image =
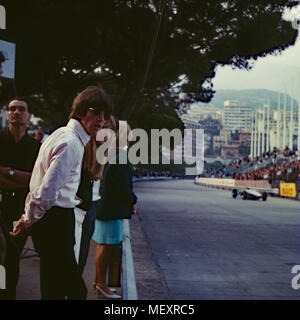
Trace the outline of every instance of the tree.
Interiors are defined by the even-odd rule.
[[[180,121],[176,113],[170,118],[164,114],[172,109],[177,110],[186,108],[190,103],[200,101],[209,102],[214,93],[211,81],[215,74],[216,66],[228,64],[238,68],[250,69],[249,59],[277,53],[294,44],[297,34],[289,22],[283,21],[281,17],[285,6],[292,1],[285,0],[234,0],[230,1],[206,0],[84,0],[32,0],[28,1],[2,0],[7,12],[7,30],[1,31],[1,38],[17,43],[16,85],[19,93],[32,96],[37,103],[34,112],[45,120],[48,127],[52,128],[64,122],[70,109],[70,103],[78,91],[91,83],[102,83],[104,87],[112,96],[116,106],[116,114],[142,127],[146,125],[148,113],[151,108],[158,108],[158,115],[151,125],[155,128],[157,120],[164,118],[167,124],[177,125]],[[139,116],[141,109],[145,110],[143,118]]]

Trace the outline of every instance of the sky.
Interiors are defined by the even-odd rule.
[[[217,70],[216,75],[213,81],[214,87],[215,90],[226,89],[256,89],[260,88],[284,92],[292,95],[299,100],[300,96],[300,36],[298,35],[295,45],[289,47],[280,54],[273,56],[270,55],[264,58],[260,58],[255,61],[254,62],[252,70],[248,71],[244,70],[232,70],[231,66],[218,67]]]

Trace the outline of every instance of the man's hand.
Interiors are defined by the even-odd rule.
[[[0,180],[1,188],[8,189],[17,189],[28,188],[31,176],[32,173],[30,172],[13,169],[14,174],[10,176],[10,172],[12,169],[11,167],[1,167],[0,165]],[[2,179],[6,179],[8,182],[8,187],[5,187],[5,181]]]
[[[25,215],[22,215],[22,216],[15,226],[13,232],[10,232],[11,236],[15,237],[19,237],[24,236],[27,234],[28,234],[28,228],[25,222]]]
[[[137,204],[135,203],[132,208],[132,213],[133,215],[137,213]]]

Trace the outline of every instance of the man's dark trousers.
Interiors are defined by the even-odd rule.
[[[96,214],[96,210],[95,203],[93,203],[91,208],[87,211],[82,225],[82,231],[80,249],[78,265],[81,273],[82,275],[86,264],[89,252],[90,247],[90,243],[94,232],[95,226]]]
[[[33,224],[30,229],[34,240],[35,247],[40,256],[40,274],[41,296],[43,300],[62,300],[67,299],[78,300],[82,300],[86,299],[87,293],[87,289],[77,264],[74,252],[75,238],[74,234],[75,226],[75,219],[73,209],[54,207],[45,213],[44,217],[39,221]]]

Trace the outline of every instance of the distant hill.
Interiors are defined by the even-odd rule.
[[[216,91],[214,97],[208,105],[213,105],[218,108],[223,108],[225,100],[238,100],[242,102],[246,105],[251,106],[256,109],[260,107],[264,104],[270,99],[271,109],[277,109],[278,99],[278,92],[264,89],[250,89],[246,90],[220,90]],[[289,109],[290,101],[291,96],[287,95],[287,109]],[[283,107],[284,99],[281,93],[281,107]],[[298,107],[297,100],[294,99],[294,106]]]

